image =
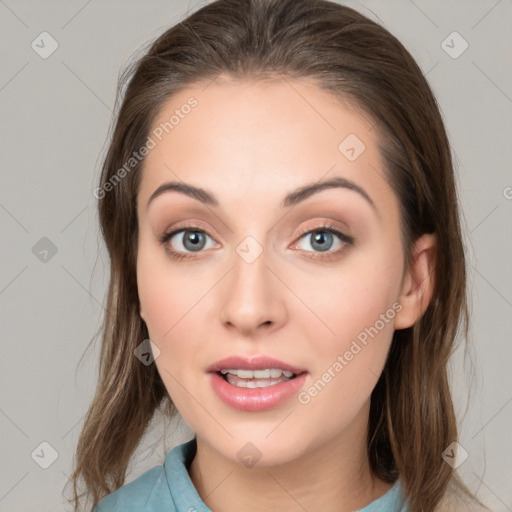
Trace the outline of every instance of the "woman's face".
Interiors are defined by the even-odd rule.
[[[400,239],[399,202],[386,180],[371,123],[327,93],[305,82],[216,82],[183,90],[167,103],[154,123],[138,196],[139,231],[137,273],[141,315],[148,327],[150,338],[160,351],[155,363],[173,402],[191,428],[217,452],[236,462],[243,462],[244,450],[263,465],[287,462],[330,441],[365,431],[371,393],[382,371],[395,328],[402,328],[399,298],[404,280],[404,258]],[[282,363],[256,362],[259,370],[295,368],[300,375],[288,381],[267,386],[279,372],[252,374],[258,388],[239,387],[251,374],[230,374],[231,384],[213,370],[243,368],[243,362],[215,363],[231,356],[240,357],[250,365],[258,355],[275,358]],[[204,189],[213,200],[169,188],[150,199],[154,192],[168,182]],[[339,184],[300,194],[302,188],[329,182]],[[162,237],[173,231],[177,232],[161,243]]]

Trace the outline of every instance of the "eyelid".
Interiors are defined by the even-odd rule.
[[[306,234],[316,231],[327,230],[325,231],[335,232],[339,233],[348,239],[352,239],[345,229],[336,225],[334,221],[330,220],[322,219],[313,224],[302,229],[296,237],[299,238]]]
[[[213,240],[218,243],[209,233],[207,228],[195,223],[195,221],[185,221],[175,225],[171,228],[165,229],[158,239],[161,243],[164,243],[175,235],[180,232],[196,230],[202,232]]]

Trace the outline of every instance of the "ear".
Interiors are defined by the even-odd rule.
[[[395,329],[404,329],[412,326],[419,320],[427,308],[432,298],[435,284],[435,266],[437,251],[437,239],[435,234],[423,234],[414,244],[412,257],[411,268],[406,269],[402,282],[402,288],[398,301],[403,308],[396,314],[394,324]]]
[[[139,315],[145,323],[145,316],[140,300],[139,301]]]

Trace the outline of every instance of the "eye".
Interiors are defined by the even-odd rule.
[[[189,257],[186,252],[190,251],[192,254],[199,252],[207,247],[207,238],[213,241],[205,231],[194,226],[185,226],[163,234],[159,242],[164,245],[166,250],[170,256],[176,259],[181,259]],[[173,238],[177,238],[175,242],[172,241]]]
[[[313,249],[313,251],[309,251],[308,249],[303,249],[307,252],[314,252],[310,257],[317,258],[321,258],[326,257],[321,253],[329,253],[325,255],[329,258],[340,253],[348,246],[353,245],[353,238],[346,235],[332,225],[325,224],[309,230],[300,235],[300,239],[305,239],[307,243],[306,245],[310,245]],[[334,250],[331,250],[336,241],[338,237],[338,248]]]
[[[202,229],[195,226],[184,226],[175,229],[162,235],[159,240],[162,245],[164,245],[166,251],[173,259],[180,260],[193,257],[194,253],[200,253],[203,249],[212,248],[207,246],[207,239],[214,240]],[[306,252],[311,253],[308,257],[328,259],[335,257],[346,249],[347,246],[353,245],[353,238],[343,233],[334,226],[328,224],[324,224],[313,229],[309,229],[301,234],[299,240],[304,238],[313,247],[313,251],[306,249],[302,249]],[[336,241],[335,238],[338,238],[338,247],[335,251],[331,250]],[[175,237],[176,241],[172,242]]]

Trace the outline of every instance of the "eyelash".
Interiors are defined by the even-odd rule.
[[[309,256],[312,259],[320,259],[329,261],[335,258],[349,246],[355,245],[353,237],[346,235],[334,226],[324,222],[323,224],[312,229],[310,228],[303,231],[298,237],[299,241],[304,235],[316,232],[325,232],[336,235],[343,242],[344,246],[334,251],[329,251],[325,253],[316,252]],[[169,232],[166,232],[159,237],[159,242],[163,245],[165,245],[166,252],[175,260],[182,260],[195,257],[189,254],[177,251],[171,249],[167,243],[173,236],[181,232],[185,232],[189,231],[202,233],[209,236],[207,232],[198,226],[190,225],[186,225],[175,229]],[[309,253],[310,251],[305,251]]]

